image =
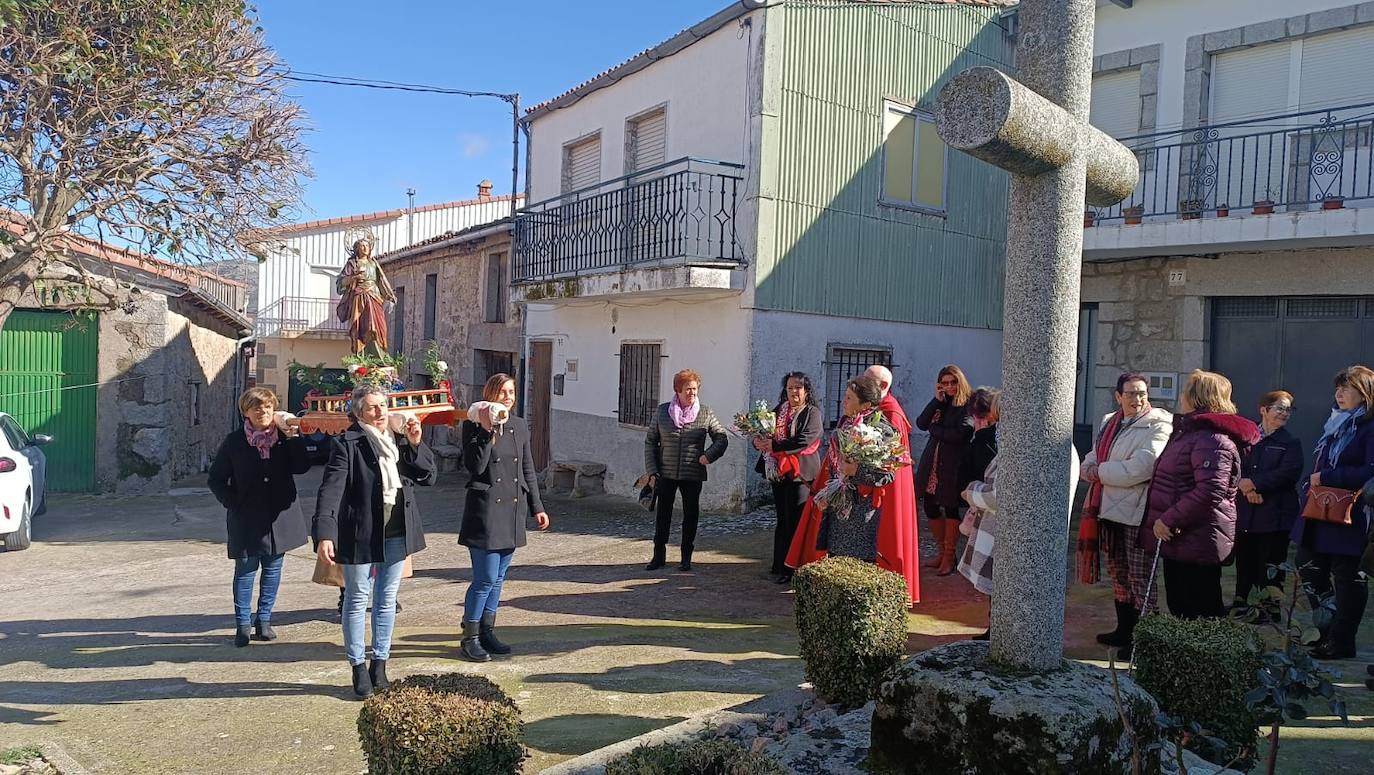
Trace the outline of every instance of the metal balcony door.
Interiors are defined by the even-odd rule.
[[[0,410],[14,416],[29,434],[50,434],[54,441],[43,449],[47,459],[47,489],[53,492],[81,492],[95,489],[97,383],[98,316],[22,310],[11,314],[0,333]]]
[[[1257,420],[1258,397],[1271,390],[1282,389],[1294,394],[1297,409],[1288,428],[1302,440],[1308,462],[1333,403],[1332,377],[1341,368],[1374,360],[1374,297],[1230,297],[1213,299],[1212,369],[1226,375],[1233,383],[1233,397],[1240,413]]]

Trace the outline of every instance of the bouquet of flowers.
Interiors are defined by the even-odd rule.
[[[749,412],[735,414],[733,418],[733,430],[746,439],[759,438],[769,439],[774,435],[776,424],[776,415],[765,400],[756,400]],[[764,454],[765,475],[771,482],[779,478],[777,460],[770,454]]]
[[[841,458],[856,464],[860,468],[874,469],[885,472],[891,472],[912,464],[910,453],[900,442],[900,435],[880,412],[874,412],[871,416],[859,422],[837,430],[831,443],[837,445]],[[816,501],[827,502],[842,490],[846,478],[838,471],[831,471],[829,480],[815,495]]]

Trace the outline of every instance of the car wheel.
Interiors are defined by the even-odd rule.
[[[29,548],[31,541],[31,514],[29,500],[26,497],[18,529],[5,537],[5,551],[17,551]]]

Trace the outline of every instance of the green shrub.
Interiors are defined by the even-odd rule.
[[[868,563],[840,556],[809,564],[798,570],[794,577],[796,618],[806,678],[821,697],[845,707],[859,707],[875,695],[886,674],[898,665],[905,652],[907,640],[907,591],[904,577]]]
[[[1166,615],[1155,615],[1141,620],[1134,633],[1135,678],[1139,685],[1155,697],[1164,713],[1197,723],[1208,733],[1226,743],[1225,758],[1239,758],[1234,766],[1246,770],[1252,766],[1257,740],[1258,719],[1245,701],[1245,695],[1256,685],[1262,642],[1252,627],[1229,619],[1182,620]]]
[[[365,701],[357,722],[361,744],[372,775],[387,775],[460,772],[469,775],[505,775],[518,772],[527,754],[522,742],[523,728],[516,705],[498,686],[484,677],[455,674],[409,676]]]
[[[768,757],[748,751],[736,744],[725,740],[701,740],[696,742],[650,746],[642,745],[606,764],[606,775],[788,775],[788,771]]]

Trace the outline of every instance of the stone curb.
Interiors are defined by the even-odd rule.
[[[703,713],[673,725],[590,752],[541,771],[540,775],[604,775],[606,764],[613,759],[641,745],[653,745],[684,742],[697,738],[708,725],[718,727],[727,723],[762,722],[769,714],[800,705],[810,696],[810,691],[798,687],[752,700],[730,708]]]

